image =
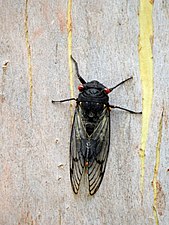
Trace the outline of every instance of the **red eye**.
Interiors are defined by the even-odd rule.
[[[82,84],[78,86],[78,90],[81,91],[85,90],[84,89],[84,86]]]
[[[108,94],[112,91],[108,88],[105,88],[104,91],[107,95]]]

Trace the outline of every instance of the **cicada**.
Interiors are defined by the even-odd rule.
[[[99,188],[103,179],[106,167],[108,157],[109,153],[110,141],[110,112],[112,108],[115,109],[125,110],[126,111],[135,114],[141,114],[141,112],[136,112],[122,107],[109,104],[109,98],[108,94],[112,92],[116,88],[127,81],[133,78],[131,77],[121,82],[112,88],[108,88],[96,80],[91,81],[87,82],[80,76],[77,62],[71,57],[74,63],[77,76],[81,84],[78,86],[79,94],[77,98],[71,98],[58,101],[52,101],[52,103],[60,102],[64,102],[73,100],[76,101],[76,105],[72,127],[70,139],[70,179],[72,188],[75,194],[78,194],[81,178],[85,170],[88,177],[89,189],[90,196],[91,195],[95,194]]]

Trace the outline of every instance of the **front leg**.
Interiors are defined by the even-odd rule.
[[[77,99],[75,98],[72,98],[68,99],[60,100],[56,101],[52,100],[52,103],[56,103],[60,102],[60,103],[73,100],[77,101]]]

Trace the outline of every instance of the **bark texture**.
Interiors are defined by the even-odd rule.
[[[57,225],[77,225],[82,224],[89,225],[169,225],[169,129],[168,124],[169,94],[169,5],[168,1],[148,1],[154,7],[152,16],[154,35],[150,37],[153,57],[153,88],[152,110],[150,115],[145,154],[141,154],[140,147],[143,134],[141,115],[134,115],[118,110],[111,110],[111,140],[110,153],[104,178],[99,190],[94,196],[89,196],[86,178],[82,178],[79,194],[74,196],[71,188],[69,176],[69,140],[71,128],[71,116],[69,103],[53,105],[51,101],[70,97],[70,86],[73,85],[75,98],[78,94],[77,88],[79,81],[75,76],[70,84],[68,56],[68,9],[71,13],[72,37],[72,43],[69,47],[78,63],[81,75],[88,81],[97,79],[109,88],[133,75],[133,80],[126,83],[115,90],[110,95],[110,103],[136,111],[141,111],[143,102],[142,95],[142,82],[147,81],[149,77],[140,80],[139,53],[142,49],[138,47],[140,30],[139,21],[139,11],[142,0],[120,0],[74,0],[70,9],[66,0],[27,0],[23,1],[1,0],[0,17],[1,24],[0,35],[0,71],[1,79],[0,102],[1,118],[0,141],[0,225],[7,225]],[[145,185],[141,187],[141,174]],[[143,110],[144,117],[146,114],[146,105]],[[145,174],[141,173],[144,167]],[[148,93],[144,98],[149,98]]]

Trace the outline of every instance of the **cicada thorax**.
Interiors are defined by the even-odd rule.
[[[86,131],[89,136],[93,133],[94,130],[97,125],[98,120],[104,109],[109,103],[108,102],[109,98],[107,94],[104,92],[105,88],[106,87],[97,81],[95,80],[90,82],[89,82],[84,85],[80,85],[79,90],[82,92],[80,92],[78,97],[78,101],[82,110],[82,116],[85,128],[86,128]]]
[[[81,102],[80,106],[82,110],[82,117],[83,123],[86,129],[87,134],[88,134],[90,137],[93,132],[96,126],[97,126],[98,120],[105,106],[104,104],[95,102],[85,101],[86,102]]]

